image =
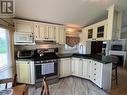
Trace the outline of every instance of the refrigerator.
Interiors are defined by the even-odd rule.
[[[79,55],[80,54],[91,54],[91,42],[89,41],[85,41],[87,42],[79,43],[78,48]]]

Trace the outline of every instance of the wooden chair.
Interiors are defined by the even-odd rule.
[[[42,88],[41,95],[49,95],[49,89],[48,84],[46,78],[47,77],[44,77],[42,83]]]
[[[28,95],[28,86],[27,84],[23,92],[23,95]]]

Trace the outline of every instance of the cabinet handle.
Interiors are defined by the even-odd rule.
[[[96,79],[93,80],[96,81]]]
[[[93,69],[96,70],[96,69],[97,68]]]
[[[96,75],[95,73],[94,75]]]
[[[93,64],[96,65],[96,64],[97,63]]]

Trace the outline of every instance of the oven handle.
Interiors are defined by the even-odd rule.
[[[39,65],[43,65],[41,64],[35,64],[35,66]]]

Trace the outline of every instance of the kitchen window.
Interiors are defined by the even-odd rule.
[[[9,30],[8,30],[4,28],[1,28],[0,26],[0,71],[5,69],[6,68],[10,67],[11,65],[10,51],[10,41],[9,34]]]

